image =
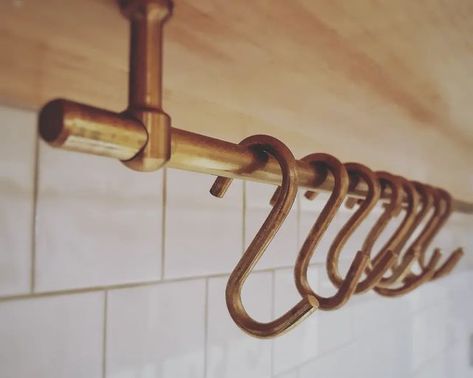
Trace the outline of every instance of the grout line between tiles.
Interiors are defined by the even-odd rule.
[[[161,231],[162,232],[161,239],[161,266],[160,277],[163,281],[165,273],[165,265],[166,261],[165,257],[166,249],[166,223],[167,201],[167,169],[165,168],[163,169],[162,184],[162,198]]]
[[[301,247],[301,242],[300,238],[301,228],[300,230],[301,224],[301,206],[300,195],[298,194],[296,198],[296,231],[297,231],[296,235],[297,249],[300,249]]]
[[[246,248],[246,241],[247,213],[247,186],[245,180],[242,184],[242,233],[241,238],[242,236],[242,243],[241,254],[243,254]]]
[[[36,274],[35,276],[36,268],[36,243],[37,235],[36,231],[37,215],[38,192],[39,172],[39,138],[38,133],[36,127],[35,130],[34,161],[33,168],[33,193],[32,206],[31,233],[31,246],[30,277],[30,292],[34,294],[36,283]]]
[[[53,290],[38,292],[8,295],[0,297],[0,303],[8,301],[25,299],[29,299],[59,295],[86,293],[98,291],[130,288],[151,286],[153,285],[196,280],[200,280],[210,278],[228,277],[230,272],[228,272],[214,274],[197,276],[190,276],[174,278],[165,278],[161,280],[157,280],[141,281],[106,285],[85,287],[81,288],[73,288]],[[275,267],[263,269],[255,269],[252,273],[274,272],[278,270],[290,269],[294,266],[281,266],[279,267]],[[310,266],[316,266],[320,264],[317,263]]]
[[[108,307],[108,292],[106,289],[104,292],[104,311],[103,326],[103,330],[102,363],[102,374],[103,378],[106,378],[107,374],[107,329]]]
[[[433,360],[436,360],[442,356],[447,352],[451,345],[445,345],[445,346],[434,353],[429,357],[420,363],[416,368],[412,369],[412,374],[415,376],[423,369],[427,366],[431,364]]]
[[[209,310],[208,306],[209,302],[209,278],[206,278],[205,283],[205,288],[204,311],[204,373],[202,377],[207,378],[208,372],[208,334],[209,328],[208,330],[209,318],[208,320],[209,314]]]
[[[271,284],[272,288],[271,293],[271,314],[274,319],[275,316],[275,293],[276,285],[275,287],[276,279],[276,274],[275,270],[271,270],[271,279],[272,283]],[[274,339],[273,339],[270,344],[270,376],[273,377],[274,375],[274,366],[275,344]]]
[[[300,369],[307,365],[327,356],[345,348],[346,348],[355,343],[355,340],[351,340],[331,348],[330,348],[321,352],[316,357],[307,359],[292,369],[297,368],[300,372]]]

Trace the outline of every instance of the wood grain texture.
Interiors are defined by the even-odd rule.
[[[473,2],[469,0],[328,1],[316,0],[234,0],[176,0],[174,16],[165,30],[165,109],[173,117],[173,126],[233,141],[255,133],[267,133],[280,138],[291,147],[297,157],[317,150],[332,153],[344,161],[359,161],[375,169],[383,169],[447,188],[457,198],[473,201],[473,107],[471,103],[473,96]],[[125,108],[127,96],[128,25],[113,0],[10,0],[0,2],[0,102],[17,106],[36,109],[52,98],[63,97],[113,110]]]

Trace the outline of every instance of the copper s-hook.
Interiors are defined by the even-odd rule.
[[[382,249],[380,253],[372,260],[377,263],[383,256],[383,251],[390,250],[396,254],[399,258],[402,248],[411,234],[416,218],[416,211],[419,204],[419,197],[413,185],[408,181],[399,176],[395,176],[385,172],[377,172],[378,179],[384,183],[389,183],[392,189],[396,188],[395,190],[400,193],[404,192],[407,197],[407,206],[405,210],[406,213],[401,223],[394,233]],[[381,278],[376,286],[383,288],[390,288],[392,284],[401,281],[408,273],[417,256],[412,254],[404,255],[400,262],[395,263],[390,276]],[[369,241],[370,247],[372,247],[374,241]],[[368,271],[372,270],[368,267]],[[379,236],[380,232],[376,234]]]
[[[436,200],[435,212],[437,216],[434,221],[432,226],[426,236],[425,245],[420,254],[419,260],[422,267],[425,267],[425,256],[428,245],[432,242],[433,238],[437,235],[448,219],[452,212],[451,203],[451,195],[446,191],[442,189],[430,187],[428,190],[433,191],[433,195]],[[464,254],[462,247],[454,250],[448,258],[436,271],[432,279],[437,279],[446,275],[452,271]],[[435,252],[440,252],[438,248]],[[420,184],[425,187],[428,186]]]
[[[239,144],[256,148],[254,152],[270,154],[279,162],[282,172],[282,181],[277,199],[270,213],[232,272],[229,278],[226,289],[226,302],[231,317],[242,330],[256,337],[265,338],[276,336],[286,332],[304,319],[318,307],[317,299],[310,293],[302,293],[302,300],[291,309],[280,317],[267,323],[259,322],[250,317],[243,305],[241,295],[243,284],[277,232],[287,216],[296,198],[298,186],[297,180],[296,161],[290,150],[280,141],[272,137],[264,135],[255,135],[244,139]],[[210,191],[214,196],[222,197],[232,182],[232,178],[218,177],[214,183]]]
[[[435,252],[427,265],[423,268],[421,273],[417,275],[412,273],[410,269],[414,261],[419,260],[421,253],[425,246],[426,239],[429,234],[432,224],[435,220],[435,214],[410,246],[403,257],[402,262],[399,266],[403,273],[401,276],[402,280],[401,286],[395,287],[376,287],[375,290],[378,294],[391,297],[400,296],[412,291],[432,278],[435,273],[435,269],[441,256],[438,251]],[[432,198],[429,193],[425,188],[414,182],[405,187],[408,194],[413,188],[420,194],[422,199],[421,203],[422,209],[415,214],[414,222],[404,236],[401,242],[401,247],[406,243],[410,235],[412,234],[429,212],[432,205]]]
[[[345,167],[340,161],[331,155],[320,153],[315,153],[300,159],[309,163],[316,168],[319,166],[325,167],[332,175],[334,179],[334,185],[333,190],[328,200],[311,229],[301,248],[294,270],[296,285],[301,295],[312,295],[316,297],[319,302],[319,308],[325,310],[332,310],[340,307],[347,302],[354,292],[357,284],[368,262],[369,256],[362,252],[358,252],[352,263],[345,279],[341,282],[337,292],[332,297],[324,297],[317,294],[311,289],[307,276],[310,261],[317,245],[342,203],[347,193],[349,186],[349,178]],[[308,192],[305,197],[312,198],[312,192]]]
[[[327,272],[330,279],[336,287],[340,287],[344,281],[339,271],[339,260],[341,252],[346,242],[356,229],[370,213],[380,198],[381,188],[374,172],[364,165],[356,163],[344,163],[353,184],[351,189],[355,189],[360,179],[364,181],[368,188],[366,198],[361,201],[358,208],[341,229],[336,236],[329,250],[327,260]],[[386,249],[370,271],[363,280],[357,283],[355,293],[361,293],[369,290],[375,286],[390,267],[395,263],[397,256],[393,251]],[[369,256],[370,250],[361,249]]]

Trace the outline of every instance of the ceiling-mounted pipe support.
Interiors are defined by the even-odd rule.
[[[76,151],[117,158],[130,168],[139,171],[153,171],[159,169],[171,158],[171,133],[170,118],[162,109],[162,60],[163,26],[172,13],[172,2],[168,0],[127,0],[119,2],[122,12],[130,21],[130,45],[129,98],[128,108],[121,114],[65,100],[55,100],[48,103],[40,112],[39,125],[41,137],[54,146]]]

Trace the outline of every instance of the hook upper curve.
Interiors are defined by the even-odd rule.
[[[280,141],[275,138],[265,135],[255,135],[244,139],[239,144],[253,147],[256,153],[270,154],[278,161],[282,172],[282,181],[277,199],[269,214],[229,277],[226,289],[226,302],[231,317],[242,330],[256,337],[265,338],[277,336],[289,330],[315,311],[318,306],[317,298],[309,293],[302,294],[302,299],[290,310],[275,320],[265,323],[254,320],[248,313],[244,307],[241,296],[242,287],[248,276],[278,231],[288,214],[296,198],[298,186],[297,180],[296,161],[290,150]],[[209,192],[218,197],[222,197],[232,182],[232,178],[218,177]]]
[[[301,159],[315,167],[322,164],[334,178],[334,184],[332,192],[328,200],[316,220],[302,246],[294,270],[296,286],[301,295],[312,295],[316,297],[319,303],[319,308],[323,310],[332,310],[340,307],[347,302],[354,292],[357,284],[368,262],[369,256],[362,252],[358,252],[348,271],[347,275],[334,295],[330,297],[324,297],[315,293],[310,286],[307,275],[310,262],[316,247],[345,198],[349,188],[349,178],[345,166],[337,159],[331,155],[320,153],[313,153]],[[312,191],[309,191],[309,197],[310,199]]]
[[[343,248],[347,241],[356,229],[366,218],[380,199],[381,192],[381,188],[374,172],[364,165],[356,163],[344,163],[345,167],[351,179],[350,182],[351,190],[355,189],[359,181],[363,180],[366,184],[368,188],[366,197],[358,204],[361,204],[337,234],[329,249],[327,260],[327,272],[330,279],[336,287],[340,287],[344,281],[339,271],[339,259]],[[382,257],[373,266],[372,270],[367,274],[365,278],[358,282],[356,286],[355,293],[361,293],[369,290],[375,286],[390,267],[395,263],[397,256],[392,250],[385,250]],[[370,251],[362,249],[370,256]]]

